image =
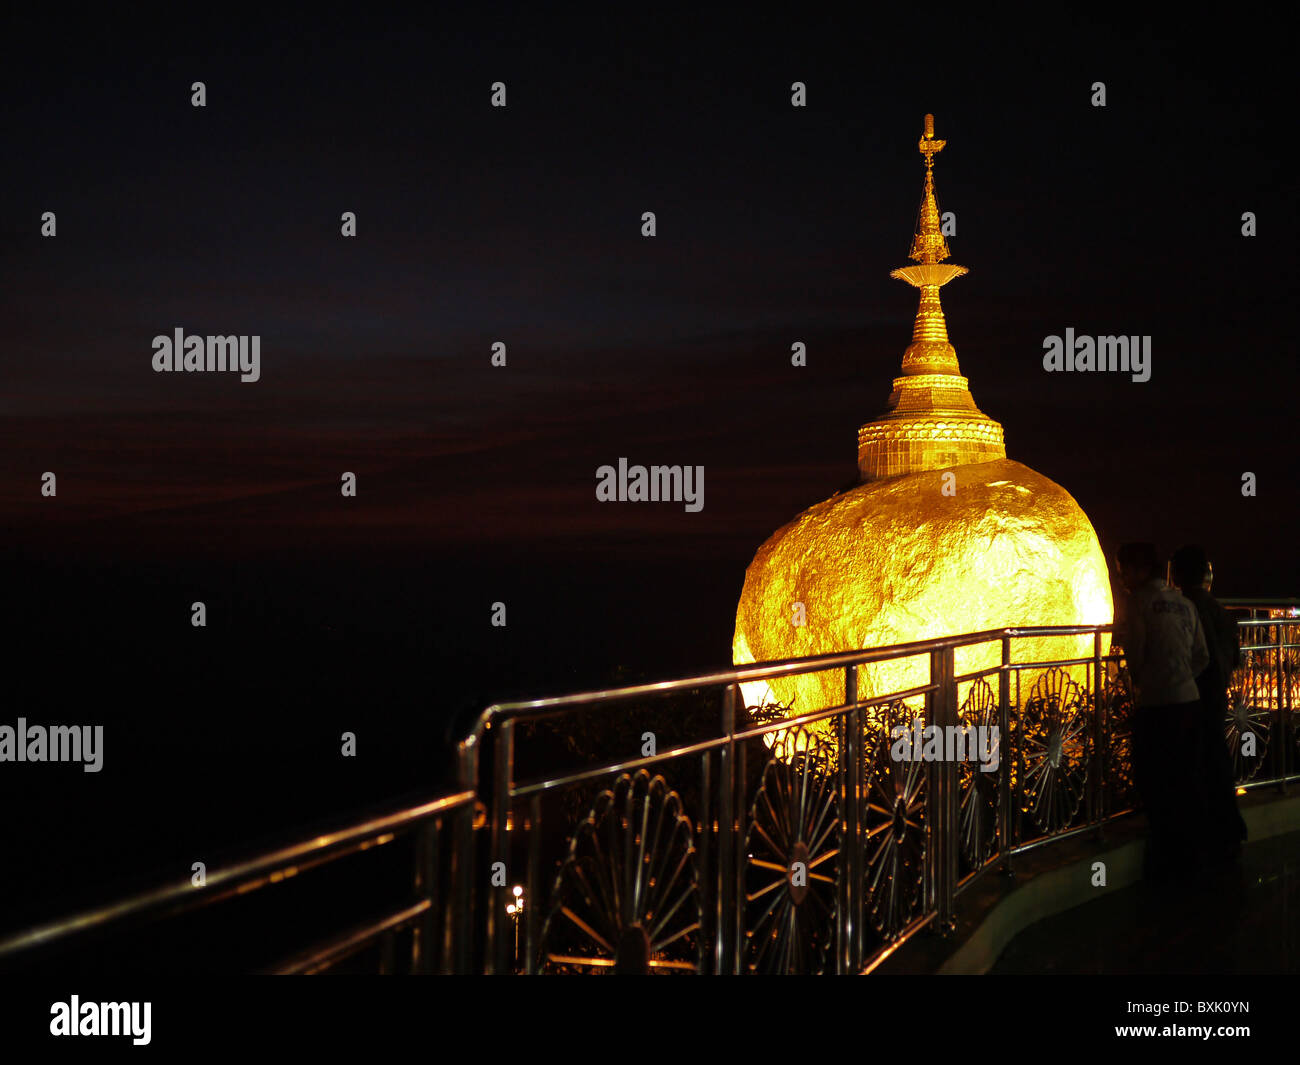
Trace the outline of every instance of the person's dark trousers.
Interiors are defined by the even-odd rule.
[[[1204,721],[1199,701],[1190,703],[1137,707],[1134,728],[1135,781],[1147,813],[1149,826],[1145,863],[1146,876],[1160,880],[1195,867],[1199,856],[1198,833],[1204,829],[1205,793],[1200,783],[1202,748],[1204,744]]]
[[[1237,804],[1235,777],[1225,731],[1227,708],[1226,692],[1213,685],[1201,687],[1202,694],[1200,714],[1203,730],[1201,778],[1205,787],[1207,820],[1206,849],[1211,859],[1230,856],[1247,836],[1247,829]]]

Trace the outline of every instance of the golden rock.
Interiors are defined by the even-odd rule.
[[[1006,456],[1002,427],[977,408],[947,334],[938,289],[967,271],[948,263],[932,177],[933,157],[947,142],[934,140],[932,118],[926,115],[926,134],[918,146],[926,160],[926,180],[912,256],[919,264],[892,273],[921,291],[912,341],[883,415],[859,428],[860,485],[803,512],[766,541],[748,567],[736,618],[732,658],[736,664],[891,645],[1010,626],[1105,624],[1114,618],[1108,570],[1094,531],[1085,513],[1063,487]],[[840,704],[844,697],[844,673],[837,671],[743,685],[747,706],[776,702],[798,713]],[[868,698],[928,683],[928,655],[862,668],[858,696]],[[1013,661],[1039,661],[1092,655],[1091,636],[1015,640]],[[995,643],[957,650],[955,664],[958,675],[998,664],[1001,647]]]
[[[1113,616],[1106,562],[1086,515],[1065,489],[1016,461],[1002,459],[954,467],[946,485],[943,471],[929,471],[869,482],[810,508],[780,529],[759,549],[747,572],[736,620],[733,655],[737,664],[890,645],[1009,626],[1109,623]],[[777,702],[803,712],[844,702],[843,670],[743,685],[746,706]],[[862,668],[858,693],[863,699],[928,683],[928,655]],[[1092,655],[1091,636],[1013,640],[1015,661],[1035,661]],[[999,664],[999,643],[957,649],[954,664],[958,675]],[[803,625],[794,625],[793,603],[804,603]]]

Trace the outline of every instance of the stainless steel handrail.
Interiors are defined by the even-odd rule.
[[[207,874],[203,885],[195,885],[188,879],[164,885],[69,917],[49,922],[0,940],[0,959],[36,947],[49,945],[71,936],[160,910],[177,914],[293,876],[305,868],[329,860],[335,860],[427,821],[470,806],[476,797],[472,790],[463,790],[363,821],[264,853]]]
[[[531,700],[507,701],[492,704],[482,711],[462,745],[472,744],[480,738],[496,718],[529,716],[533,713],[709,687],[716,687],[806,673],[827,672],[845,667],[867,665],[887,660],[924,655],[936,651],[989,642],[1008,636],[1015,638],[1081,635],[1113,631],[1114,625],[1110,623],[1096,626],[1058,626],[1008,627],[967,634],[906,643],[882,648],[800,657],[750,665],[674,680],[595,690]]]

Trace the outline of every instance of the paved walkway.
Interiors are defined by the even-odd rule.
[[[1247,844],[1238,869],[1155,889],[1144,884],[1126,888],[1032,925],[1012,940],[989,973],[993,974],[1063,973],[1068,974],[1147,973],[1294,973],[1300,970],[1300,832]]]

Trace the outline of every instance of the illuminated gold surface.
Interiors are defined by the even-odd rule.
[[[948,337],[939,296],[941,286],[965,273],[965,268],[939,264],[947,256],[931,174],[933,157],[946,142],[933,140],[933,118],[926,115],[926,134],[919,146],[927,165],[924,197],[912,255],[921,264],[892,272],[922,292],[911,344],[903,358],[903,375],[895,378],[886,413],[859,428],[860,486],[810,508],[768,538],[747,570],[736,619],[732,657],[739,664],[895,644],[1011,626],[1109,623],[1113,612],[1106,562],[1087,516],[1064,488],[1006,456],[1001,426],[977,409]],[[742,686],[747,706],[774,701],[803,712],[843,702],[845,677],[838,672]],[[927,683],[928,657],[864,667],[858,681],[863,699]],[[1092,655],[1091,636],[1013,641],[1016,662]],[[958,675],[1000,662],[1000,646],[992,644],[956,652]],[[804,604],[806,624],[794,625],[794,603]]]
[[[771,536],[748,567],[737,614],[732,656],[737,664],[889,645],[1008,626],[1107,623],[1113,616],[1106,562],[1086,515],[1063,488],[1019,463],[1006,459],[954,467],[955,495],[943,495],[944,472],[930,471],[864,484],[809,509]],[[843,702],[843,672],[819,674],[743,686],[746,706],[773,700],[806,711]],[[864,699],[928,682],[928,657],[864,667],[858,689]],[[1027,661],[1092,655],[1092,638],[1086,636],[1014,641],[1015,661]],[[956,652],[957,674],[997,664],[1001,648],[995,644]],[[807,624],[794,626],[791,603],[804,603]]]

